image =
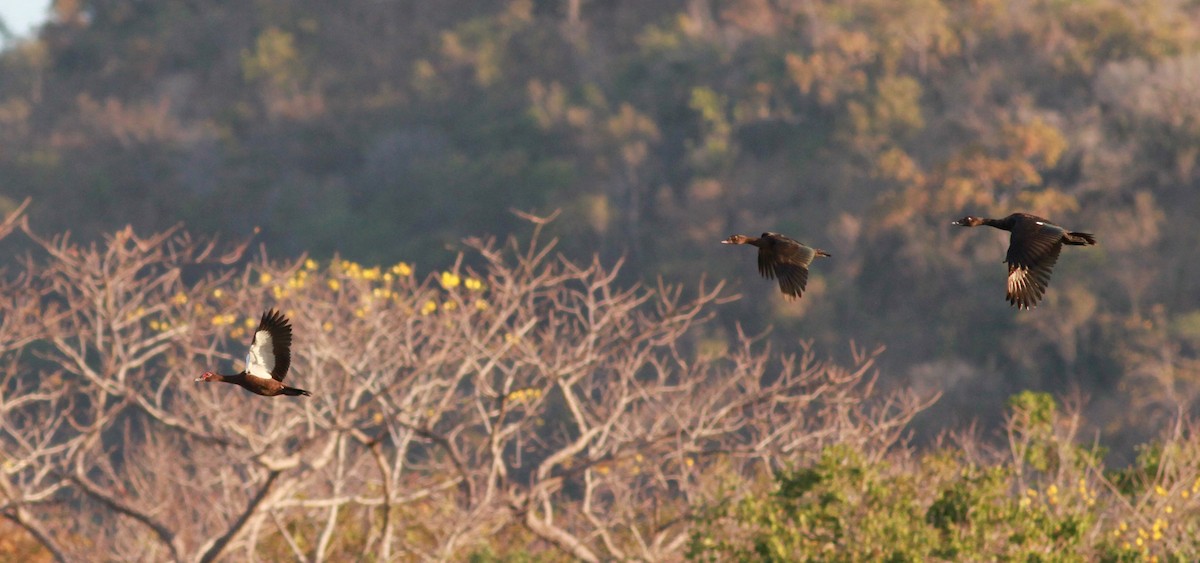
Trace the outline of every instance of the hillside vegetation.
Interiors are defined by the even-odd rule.
[[[245,247],[223,249],[172,231],[145,237],[124,229],[86,248],[11,220],[1,230],[19,228],[37,251],[0,286],[0,513],[5,519],[0,557],[79,560],[101,553],[118,560],[584,560],[977,560],[1001,557],[1040,560],[1194,560],[1200,553],[1200,439],[1183,419],[1145,445],[1129,468],[1106,468],[1103,448],[1081,437],[1081,418],[1046,394],[1025,391],[1009,400],[1000,448],[969,433],[947,434],[941,443],[915,450],[905,442],[911,420],[938,397],[879,390],[878,351],[852,347],[849,364],[828,359],[802,341],[775,352],[760,339],[702,337],[725,298],[723,287],[693,287],[694,299],[676,286],[627,287],[615,282],[618,266],[561,259],[536,227],[530,242],[478,240],[448,270],[424,272],[407,262],[371,267],[343,259],[255,260],[187,281],[191,270],[237,259]],[[232,385],[193,382],[202,370],[235,371],[262,302],[275,302],[296,327],[289,382],[312,391],[312,397],[259,397]]]
[[[260,238],[278,255],[345,256],[370,263],[412,262],[438,268],[466,236],[511,232],[519,223],[508,209],[565,213],[551,228],[571,257],[626,257],[625,281],[726,279],[751,297],[721,313],[720,331],[773,329],[782,343],[804,337],[832,349],[849,340],[887,347],[888,381],[944,391],[937,415],[968,424],[982,396],[993,413],[1003,408],[999,398],[1026,388],[1084,392],[1089,424],[1126,447],[1154,433],[1200,393],[1195,353],[1200,337],[1200,230],[1196,226],[1200,101],[1193,83],[1200,72],[1200,12],[1190,3],[1169,1],[856,1],[768,2],[760,0],[423,2],[187,1],[55,1],[53,17],[36,38],[9,44],[0,61],[0,193],[10,208],[30,194],[37,224],[89,240],[128,223],[150,233],[184,222],[192,231],[242,236],[261,226]],[[960,232],[947,224],[966,213],[1001,216],[1015,210],[1034,212],[1099,236],[1099,248],[1064,253],[1041,309],[1018,315],[1003,303],[1002,235]],[[836,255],[816,269],[808,299],[788,306],[754,275],[750,259],[715,243],[734,232],[781,231]]]
[[[1197,554],[1179,514],[1193,510],[1200,358],[1200,4],[1170,0],[822,0],[506,1],[55,0],[50,21],[31,39],[6,38],[0,56],[0,208],[16,233],[1,240],[0,354],[12,367],[0,375],[0,511],[32,544],[14,544],[0,529],[0,548],[84,554],[91,543],[130,558],[187,559],[260,549],[278,556],[507,557],[505,533],[540,538],[534,558],[770,557],[793,553],[890,557],[873,546],[895,544],[898,558],[986,559],[996,552],[1086,559]],[[195,389],[186,378],[242,355],[247,319],[276,304],[296,320],[299,362],[323,393],[309,403],[253,402],[238,389]],[[950,226],[962,215],[1001,216],[1027,210],[1098,238],[1098,246],[1065,249],[1040,307],[1019,312],[1004,303],[1004,232]],[[751,251],[718,244],[728,234],[779,231],[834,254],[814,265],[805,298],[790,303],[756,273]],[[212,488],[231,491],[213,513],[151,514],[162,498],[211,499]],[[208,465],[128,475],[125,461],[152,455]],[[872,532],[846,536],[877,512],[887,515]],[[611,426],[618,413],[641,413],[633,428]],[[725,543],[706,541],[725,528],[740,531]],[[362,536],[335,534],[354,517]],[[97,516],[70,522],[65,507]],[[649,377],[663,394],[636,392]]]

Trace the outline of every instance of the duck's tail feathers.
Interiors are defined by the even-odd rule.
[[[311,393],[309,391],[297,388],[289,387],[283,387],[282,394],[289,396],[311,396]]]
[[[1071,245],[1095,245],[1097,242],[1093,234],[1081,232],[1067,232],[1064,242]]]

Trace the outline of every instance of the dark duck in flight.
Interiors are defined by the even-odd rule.
[[[766,232],[757,238],[741,235],[733,235],[721,242],[725,244],[749,244],[758,248],[758,268],[761,275],[768,279],[777,278],[782,292],[789,299],[800,298],[807,285],[809,266],[816,257],[830,257],[829,253],[819,249],[814,249],[786,236],[776,233]]]
[[[967,216],[951,224],[967,227],[986,225],[1011,232],[1006,260],[1009,270],[1006,295],[1008,303],[1022,309],[1034,308],[1042,298],[1063,245],[1096,245],[1096,238],[1090,233],[1068,231],[1046,219],[1025,213],[1014,213],[1002,219],[991,219]]]
[[[253,393],[265,396],[285,395],[292,396],[310,396],[311,392],[282,384],[290,365],[290,347],[292,340],[292,328],[288,320],[279,312],[273,309],[264,313],[251,341],[244,370],[238,374],[224,375],[206,371],[194,381],[217,381],[236,384]]]

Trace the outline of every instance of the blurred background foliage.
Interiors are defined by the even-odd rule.
[[[730,279],[746,298],[724,308],[713,332],[769,329],[781,346],[806,338],[835,353],[848,340],[890,347],[881,360],[885,382],[945,394],[918,426],[930,434],[1003,413],[1003,398],[1023,388],[1087,396],[1086,421],[1117,449],[1144,439],[1200,396],[1200,190],[1200,5],[1174,0],[902,0],[673,0],[343,1],[287,0],[54,0],[51,18],[35,37],[7,41],[0,64],[0,212],[33,196],[32,219],[39,229],[93,240],[126,224],[150,233],[184,222],[190,231],[238,238],[254,233],[273,253],[443,267],[466,235],[507,234],[521,221],[509,209],[564,214],[550,226],[572,257],[628,258],[627,281]],[[1034,312],[1017,312],[1003,302],[1005,234],[952,229],[950,221],[967,213],[998,216],[1019,210],[1042,214],[1072,229],[1097,233],[1099,247],[1064,251],[1045,302]],[[716,244],[725,235],[781,231],[835,255],[816,265],[804,300],[788,304],[755,273],[751,253]]]

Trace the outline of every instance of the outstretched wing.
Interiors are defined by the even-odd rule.
[[[800,298],[806,287],[809,273],[808,268],[815,256],[815,250],[782,235],[772,235],[773,243],[768,247],[761,248],[759,254],[759,271],[768,279],[777,278],[782,292],[790,298]]]
[[[781,291],[790,299],[795,298],[800,298],[803,292],[806,288],[809,272],[807,267],[789,263],[780,263],[775,266],[775,273],[779,283]]]
[[[246,359],[246,373],[251,376],[282,381],[286,375],[290,365],[290,347],[292,340],[292,327],[283,314],[273,309],[264,313],[257,329],[253,336]]]
[[[1042,297],[1049,283],[1052,271],[1061,251],[1065,230],[1058,226],[1043,220],[1025,222],[1014,227],[1010,239],[1010,244],[1006,258],[1009,269],[1006,296],[1009,303],[1025,309],[1035,307]]]

